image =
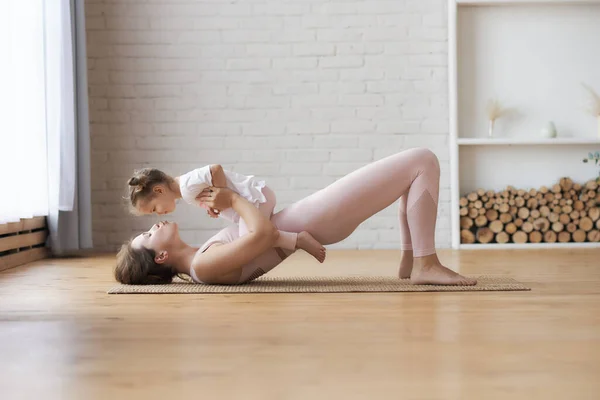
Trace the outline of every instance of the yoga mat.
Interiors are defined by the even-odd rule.
[[[400,279],[393,277],[338,276],[334,277],[267,277],[263,276],[251,282],[237,285],[219,285],[197,284],[183,281],[178,279],[171,284],[153,285],[118,285],[108,290],[107,294],[224,294],[247,293],[340,293],[363,292],[437,292],[496,291],[526,291],[531,289],[509,277],[493,276],[481,276],[475,277],[478,281],[477,285],[473,286],[412,285],[408,279]]]

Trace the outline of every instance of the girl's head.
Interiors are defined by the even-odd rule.
[[[137,213],[146,214],[165,214],[173,212],[176,207],[175,203],[178,196],[174,190],[176,183],[174,179],[165,173],[157,169],[151,168],[147,168],[135,171],[134,176],[130,178],[128,182],[129,188],[129,194],[131,205]]]
[[[180,244],[181,240],[178,234],[178,228],[176,223],[160,222],[152,226],[150,230],[139,235],[123,245],[117,255],[117,263],[114,274],[116,280],[125,284],[157,284],[170,283],[177,273],[169,262],[170,256]]]

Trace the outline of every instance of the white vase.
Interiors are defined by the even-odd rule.
[[[542,128],[541,132],[541,136],[544,138],[555,138],[557,135],[557,133],[555,125],[552,121],[549,121],[544,128]]]

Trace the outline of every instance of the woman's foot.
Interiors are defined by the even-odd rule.
[[[326,251],[325,247],[320,244],[309,232],[303,231],[298,234],[296,245],[296,249],[302,249],[310,254],[321,263],[323,263],[325,259],[326,255]]]
[[[435,254],[430,256],[416,258],[413,264],[413,269],[410,278],[412,284],[425,285],[443,285],[466,286],[475,286],[478,280],[460,275],[442,265]]]
[[[413,266],[413,250],[403,250],[401,254],[400,266],[399,271],[399,279],[405,279],[410,278],[412,272]]]

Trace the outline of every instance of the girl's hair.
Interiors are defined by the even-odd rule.
[[[129,198],[131,205],[135,208],[140,200],[151,200],[155,195],[153,190],[156,185],[161,184],[169,185],[174,182],[173,178],[162,171],[154,168],[145,168],[140,170],[136,170],[128,182],[129,190]]]
[[[137,250],[131,246],[131,241],[123,244],[117,255],[117,263],[114,272],[115,279],[124,284],[135,284],[139,285],[148,284],[162,284],[171,283],[173,278],[177,273],[173,268],[168,265],[155,263],[156,251],[143,247]]]

